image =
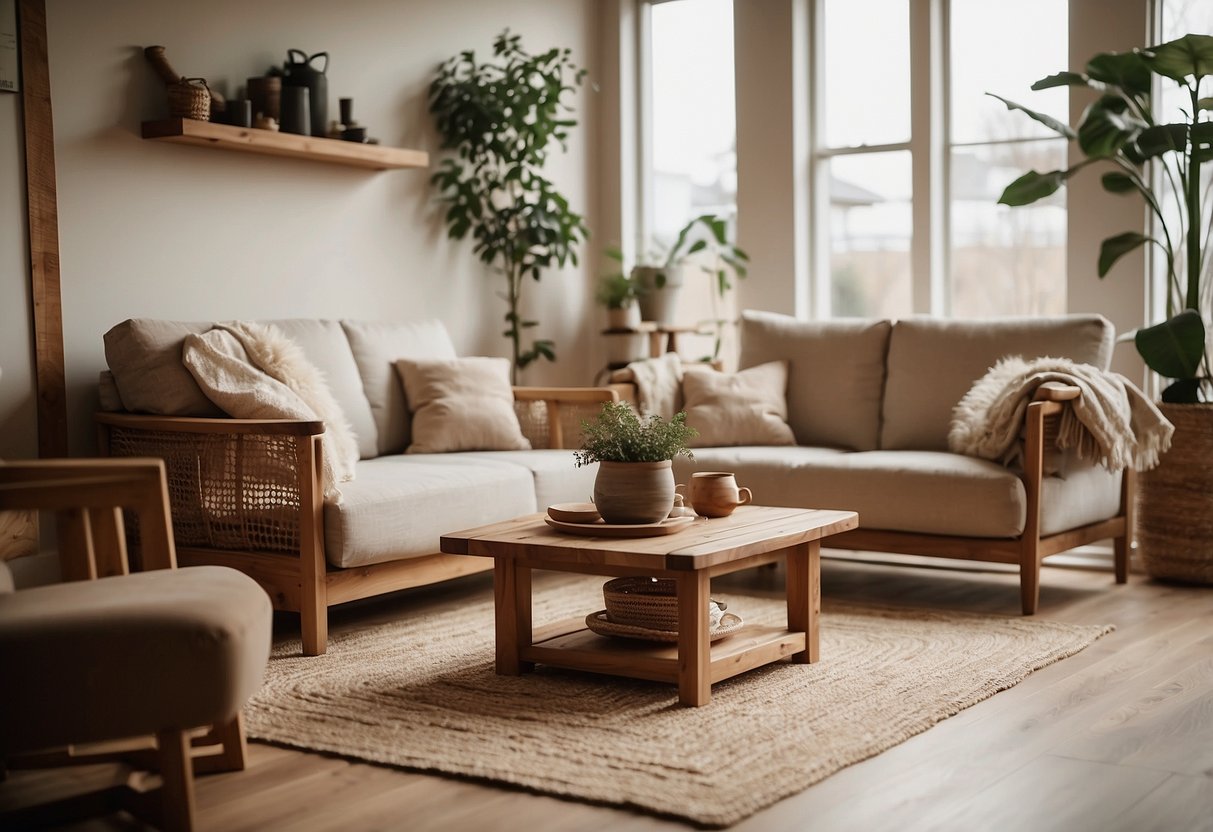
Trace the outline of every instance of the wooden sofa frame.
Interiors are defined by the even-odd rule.
[[[322,422],[155,416],[105,412],[96,414],[102,456],[153,456],[163,458],[168,472],[178,561],[183,565],[224,565],[251,576],[267,591],[275,609],[300,613],[303,654],[314,657],[327,651],[328,607],[492,569],[491,561],[437,553],[365,566],[340,568],[329,565],[325,555],[321,462]],[[564,448],[578,415],[592,415],[602,402],[618,400],[616,392],[606,388],[558,388],[518,387],[513,389],[522,427],[535,448]],[[197,525],[190,520],[206,512],[208,497],[207,468],[222,468],[223,489],[236,519],[220,534],[225,540],[236,538],[238,545],[200,545]],[[291,543],[267,549],[257,545],[256,518],[249,509],[269,458],[278,496],[269,519],[261,524],[282,524],[268,536]],[[254,452],[260,454],[261,475],[248,472]]]

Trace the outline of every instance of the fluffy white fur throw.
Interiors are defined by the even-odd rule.
[[[352,480],[359,455],[355,437],[341,409],[325,383],[321,372],[308,360],[296,343],[274,327],[241,322],[218,327],[200,335],[187,335],[183,352],[183,361],[204,392],[216,405],[235,418],[273,418],[323,421],[327,429],[321,443],[325,493],[327,499],[340,501],[339,483]]]
[[[675,353],[666,353],[658,358],[632,362],[623,369],[613,372],[610,378],[612,382],[633,382],[637,388],[637,409],[642,416],[658,415],[667,420],[673,417],[682,407],[682,384],[683,374],[682,359]]]
[[[1005,357],[976,382],[954,409],[948,445],[952,451],[1010,464],[1022,453],[1018,441],[1026,410],[1040,384],[1056,381],[1081,388],[1081,397],[1065,402],[1056,446],[1061,450],[1073,448],[1080,459],[1096,461],[1113,471],[1132,466],[1142,471],[1157,466],[1160,454],[1170,447],[1173,426],[1131,382],[1119,375],[1065,359],[1045,357],[1027,361],[1017,356]]]

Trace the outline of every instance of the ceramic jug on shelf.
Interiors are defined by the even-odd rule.
[[[328,52],[320,52],[309,56],[300,49],[289,49],[284,67],[283,84],[287,86],[305,87],[309,90],[310,124],[310,135],[318,137],[326,137],[328,120],[327,105],[327,79],[326,74],[329,57]],[[318,69],[313,65],[316,60],[323,58],[323,66]]]

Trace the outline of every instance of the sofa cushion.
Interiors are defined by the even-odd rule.
[[[509,377],[511,364],[506,358],[471,357],[440,360],[401,359],[395,363],[402,379],[412,418],[412,440],[407,450],[408,454],[487,450],[529,450],[532,446],[522,433],[514,405],[514,397]]]
[[[305,319],[258,321],[276,326],[302,349],[306,358],[322,372],[329,388],[357,437],[359,451],[361,458],[372,458],[378,455],[378,437],[374,419],[363,389],[360,375],[343,328],[338,322],[331,320]]]
[[[341,324],[345,332],[377,430],[379,454],[402,453],[410,442],[409,413],[402,385],[394,366],[397,359],[451,359],[456,357],[456,351],[443,324],[436,320],[405,322],[364,322],[343,320]]]
[[[224,415],[222,411],[204,395],[182,362],[183,341],[186,335],[203,333],[212,327],[212,323],[191,323],[150,319],[129,319],[113,327],[103,335],[105,357],[119,392],[123,406],[127,411],[162,415],[218,417]]]
[[[1016,318],[989,320],[908,319],[895,323],[889,344],[880,448],[884,449],[946,450],[952,410],[965,394],[998,360],[1008,355],[1061,357],[1107,369],[1115,336],[1112,324],[1100,315],[1077,315],[1051,318]]]
[[[891,325],[888,321],[857,320],[803,321],[775,313],[744,311],[740,328],[740,365],[742,369],[773,361],[788,361],[787,407],[789,424],[799,444],[870,450],[877,448],[880,430],[880,405],[884,380],[885,356]]]
[[[1017,473],[991,462],[944,452],[920,451],[883,451],[844,453],[818,448],[774,448],[746,447],[696,450],[696,461],[675,460],[675,477],[683,483],[693,470],[722,470],[735,472],[739,483],[752,489],[755,503],[792,507],[857,510],[862,528],[972,537],[1009,538],[1022,534],[1026,512],[1026,494]],[[1042,499],[1042,533],[1049,534],[1114,516],[1119,500],[1119,477],[1094,467],[1070,473],[1066,478],[1049,477],[1044,480]]]
[[[341,503],[325,503],[325,541],[327,561],[337,567],[353,567],[437,553],[441,534],[500,521],[536,511],[533,475],[524,466],[458,454],[448,454],[438,457],[396,455],[358,462],[354,481],[343,486]]]
[[[682,387],[687,424],[699,433],[689,441],[690,447],[708,447],[738,445],[792,445],[797,442],[787,423],[787,408],[785,394],[787,383],[787,361],[774,361],[748,368],[731,375],[710,370],[688,370],[683,377]]]
[[[525,467],[533,475],[537,509],[542,511],[554,503],[591,501],[598,464],[579,467],[575,464],[574,451],[557,449],[538,449],[529,451],[500,451],[463,453],[460,457],[484,459],[488,461],[509,463]]]

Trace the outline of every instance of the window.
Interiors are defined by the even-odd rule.
[[[828,254],[816,258],[829,281],[828,292],[812,292],[829,309],[818,309],[817,315],[901,317],[916,312],[944,312],[959,316],[1038,315],[1065,312],[1065,191],[1028,209],[996,205],[1003,187],[1028,169],[1049,170],[1065,167],[1066,142],[1040,125],[983,93],[990,91],[1068,121],[1068,89],[1032,93],[1031,83],[1068,65],[1068,4],[1063,0],[1026,0],[1012,5],[978,0],[817,0],[815,7],[815,83],[814,242]],[[910,15],[946,9],[942,33],[932,34]],[[947,81],[946,104],[929,93]],[[930,124],[934,134],[914,134],[911,128]],[[943,113],[915,112],[933,105]]]
[[[983,0],[950,0],[950,95],[948,307],[955,316],[1038,315],[1062,314],[1066,307],[1066,189],[1032,206],[1012,208],[996,204],[1004,187],[1027,170],[1047,171],[1066,168],[1066,141],[1021,112],[1013,112],[984,92],[992,92],[1068,123],[1068,87],[1032,92],[1031,83],[1067,66],[1068,4],[1059,0],[1020,0],[1015,4],[992,4]]]
[[[731,219],[736,213],[736,168],[732,0],[669,0],[648,5],[648,24],[645,137],[646,148],[643,178],[645,236],[651,245],[669,246],[678,230],[694,217],[708,212]]]
[[[828,229],[818,229],[818,245],[828,245],[829,303],[833,316],[899,317],[912,312],[911,252],[912,218],[911,124],[909,73],[909,0],[824,0],[820,8],[822,81],[818,86],[817,112],[822,122],[824,145],[819,151],[815,175],[826,192],[822,203],[828,216]]]

